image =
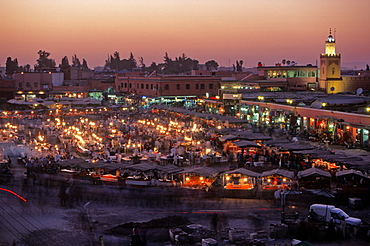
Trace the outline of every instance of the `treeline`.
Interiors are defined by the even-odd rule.
[[[166,51],[162,63],[151,62],[149,66],[146,65],[143,57],[139,57],[137,62],[132,52],[130,52],[129,57],[121,59],[119,51],[115,51],[112,55],[108,55],[108,59],[105,62],[104,68],[119,72],[118,71],[126,70],[130,72],[135,70],[150,73],[154,71],[163,74],[183,74],[193,70],[199,70],[199,61],[188,57],[184,54],[175,58],[171,58]],[[56,68],[56,63],[54,59],[50,58],[51,53],[43,50],[38,50],[38,58],[35,65],[33,67],[35,70],[45,68]],[[17,72],[27,72],[31,71],[31,65],[19,66],[17,58],[13,59],[9,56],[6,61],[6,74],[11,75]],[[89,69],[87,62],[85,59],[80,60],[75,53],[72,57],[72,63],[70,63],[68,57],[64,56],[60,62],[59,67],[63,68],[72,66],[87,70]],[[216,61],[210,60],[205,63],[206,69],[212,71],[218,69],[219,65]],[[242,63],[237,61],[237,66],[234,65],[234,70],[238,72],[241,67]]]
[[[137,62],[132,52],[127,59],[121,59],[118,50],[113,55],[109,55],[109,56],[105,63],[105,68],[112,69],[118,71],[126,70],[128,71],[132,71],[137,68],[141,71],[151,73],[155,71],[162,74],[181,74],[186,73],[192,70],[199,70],[199,61],[188,57],[184,54],[181,56],[173,58],[175,59],[170,58],[166,51],[163,62],[158,64],[153,61],[148,67],[145,63],[143,57],[139,57]],[[219,66],[217,62],[213,60],[206,62],[206,70],[217,70],[218,66]]]

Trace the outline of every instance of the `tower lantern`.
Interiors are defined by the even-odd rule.
[[[330,56],[332,55],[336,55],[335,50],[335,40],[332,35],[331,33],[331,29],[330,28],[328,39],[327,37],[325,48],[326,46],[325,53],[325,54]]]

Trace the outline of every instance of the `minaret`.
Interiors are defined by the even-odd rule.
[[[325,54],[329,55],[333,55],[337,54],[335,52],[335,40],[331,34],[331,30],[330,28],[329,35],[326,41]]]
[[[320,70],[319,87],[324,90],[328,93],[336,93],[341,91],[341,55],[336,53],[335,40],[332,35],[330,29],[328,38],[325,43],[325,53],[320,55]]]

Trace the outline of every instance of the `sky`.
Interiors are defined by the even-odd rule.
[[[81,60],[86,59],[89,67],[104,66],[106,58],[117,50],[120,54],[121,59],[128,58],[131,51],[136,59],[143,56],[144,62],[148,67],[152,62],[161,63],[166,52],[173,59],[183,54],[202,63],[212,60],[217,61],[220,66],[232,66],[236,60],[244,60],[244,67],[255,67],[259,61],[268,66],[280,62],[284,59],[294,61],[300,65],[315,64],[319,57],[325,50],[325,41],[329,33],[329,28],[335,29],[336,49],[342,56],[342,64],[370,64],[370,28],[370,0],[364,0],[190,0],[8,0],[0,0],[0,66],[5,66],[6,57],[18,58],[19,65],[36,64],[38,50],[44,50],[51,53],[50,58],[55,59],[56,65],[60,64],[63,57],[67,56],[70,63],[74,54]]]

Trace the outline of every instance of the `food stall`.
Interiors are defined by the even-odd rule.
[[[351,169],[347,169],[349,170],[345,170],[339,171],[335,173],[337,180],[337,187],[336,187],[334,192],[336,197],[367,197],[370,191],[370,177],[360,171],[355,170]]]
[[[272,197],[275,191],[278,190],[290,189],[291,188],[293,179],[295,175],[293,171],[291,171],[283,169],[274,169],[272,170],[266,171],[262,173],[260,177],[261,177],[263,193],[264,196],[269,198]]]
[[[182,187],[186,188],[197,189],[204,189],[209,188],[216,179],[219,172],[218,170],[210,167],[196,167],[198,168],[193,168],[179,172],[179,173],[182,177]]]
[[[146,187],[150,186],[152,181],[152,177],[154,176],[154,172],[153,172],[157,167],[157,165],[149,162],[144,162],[146,163],[134,164],[125,167],[124,169],[130,171],[127,177],[126,178],[126,184],[127,186],[140,187]]]
[[[232,170],[224,172],[219,175],[222,183],[222,194],[224,197],[241,198],[254,198],[256,194],[257,190],[257,179],[260,175],[260,174],[244,168],[240,168],[238,169]]]
[[[299,186],[299,189],[321,189],[330,188],[331,175],[330,172],[324,170],[319,168],[313,167],[312,168],[306,169],[298,172],[297,174]]]

